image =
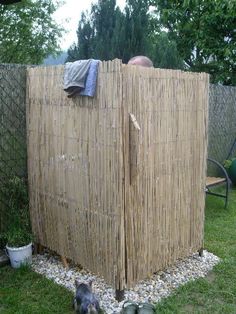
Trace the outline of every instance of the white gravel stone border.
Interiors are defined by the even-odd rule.
[[[125,295],[125,300],[130,300],[140,302],[148,302],[155,303],[159,301],[164,297],[170,295],[173,290],[189,281],[197,278],[206,276],[209,271],[221,260],[216,256],[204,250],[203,257],[200,257],[198,253],[196,253],[185,259],[177,261],[174,266],[170,267],[164,271],[159,271],[150,278],[139,282],[133,289],[126,290]],[[32,266],[33,270],[41,274],[74,292],[75,292],[75,288],[74,283],[76,278],[82,281],[86,281],[93,280],[93,290],[100,301],[100,305],[107,314],[115,314],[120,313],[124,301],[119,303],[115,299],[115,290],[110,286],[101,278],[83,269],[73,266],[68,269],[64,268],[59,257],[46,253],[43,255],[37,255],[33,256],[33,261]]]

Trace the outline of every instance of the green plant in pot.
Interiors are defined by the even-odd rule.
[[[28,203],[28,199],[27,186],[25,180],[21,178],[17,177],[13,177],[6,183],[4,187],[7,198],[7,214],[6,218],[7,226],[5,232],[5,236],[7,240],[6,250],[9,257],[12,267],[17,268],[21,266],[22,264],[31,263],[32,259],[32,236],[29,213]]]
[[[13,229],[8,231],[7,234],[7,246],[10,247],[21,247],[27,245],[32,242],[32,234],[26,230],[25,230],[21,228],[13,228]]]
[[[226,160],[225,159],[224,165],[225,169],[226,169],[231,180],[234,185],[236,185],[236,157],[233,157],[233,158]]]
[[[23,264],[31,264],[32,260],[32,234],[23,229],[19,228],[19,229],[15,228],[13,229],[8,231],[7,234],[7,243],[6,247],[7,253],[10,259],[11,265],[13,268],[17,268],[21,266]]]

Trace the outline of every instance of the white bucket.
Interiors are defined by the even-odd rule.
[[[11,265],[14,268],[18,268],[23,264],[31,264],[32,262],[32,243],[29,243],[31,244],[21,247],[17,248],[13,247],[8,247],[6,244],[7,254],[10,259]]]

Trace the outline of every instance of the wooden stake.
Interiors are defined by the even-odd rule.
[[[63,265],[65,268],[69,268],[69,267],[66,257],[62,256],[61,255],[61,260],[63,264]]]
[[[115,297],[118,302],[122,302],[120,301],[124,300],[124,290],[118,290],[118,288],[115,292]]]
[[[199,256],[202,257],[204,256],[203,248],[199,248],[201,249],[197,252],[199,252]]]
[[[43,254],[44,246],[39,243],[36,243],[35,246],[35,254]]]

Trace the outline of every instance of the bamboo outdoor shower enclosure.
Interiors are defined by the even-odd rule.
[[[62,88],[64,66],[38,67],[28,69],[27,92],[28,166],[31,219],[34,233],[38,242],[96,273],[103,276],[105,280],[119,290],[132,286],[138,281],[201,248],[203,244],[203,236],[207,137],[208,93],[208,75],[203,73],[194,73],[123,65],[120,60],[101,62],[99,69],[96,97],[92,98],[80,96],[69,100]]]

